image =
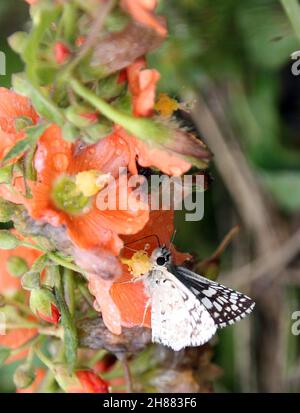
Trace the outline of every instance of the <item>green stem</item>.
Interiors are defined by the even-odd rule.
[[[71,315],[74,316],[75,310],[75,296],[74,291],[75,287],[74,278],[74,273],[71,269],[65,268],[63,275],[64,291],[65,299],[69,309]]]
[[[56,328],[48,327],[50,328],[45,327],[47,328],[39,328],[39,334],[44,335],[56,337],[62,340],[63,338],[63,329],[61,328]]]
[[[78,288],[80,292],[83,297],[92,308],[94,308],[94,300],[88,289],[84,284],[80,283],[78,284]]]
[[[29,242],[25,241],[21,241],[21,244],[19,245],[33,249],[35,249],[42,252],[47,253],[47,250],[43,248]]]
[[[142,118],[138,118],[131,116],[119,111],[104,100],[96,95],[89,89],[84,86],[75,78],[71,78],[69,82],[75,93],[84,99],[99,111],[106,117],[115,123],[120,125],[132,134],[140,139],[149,143],[153,142],[162,143],[171,136],[167,128],[149,119]]]
[[[5,327],[7,330],[22,329],[37,329],[39,328],[39,324],[31,322],[22,322],[18,323],[7,323],[5,326]]]
[[[90,368],[93,368],[96,363],[104,357],[107,353],[107,351],[105,350],[100,350],[98,351],[97,351],[95,355],[90,359],[88,365],[89,363]]]
[[[282,7],[284,8],[286,14],[290,21],[291,25],[292,26],[296,36],[300,43],[300,6],[297,0],[281,0]]]
[[[54,366],[50,359],[43,353],[42,354],[41,350],[35,347],[35,349],[34,350],[37,356],[46,366],[47,367],[52,371],[54,370]]]
[[[101,2],[98,9],[96,13],[96,18],[90,30],[89,34],[87,38],[76,57],[72,60],[65,70],[61,75],[61,78],[67,79],[70,74],[78,65],[89,53],[93,48],[97,42],[99,34],[104,24],[106,18],[114,6],[115,0],[109,0],[105,2]]]
[[[4,300],[5,300],[5,304],[18,308],[19,310],[28,315],[32,315],[32,313],[28,307],[24,304],[19,302],[12,298],[5,297]]]
[[[56,264],[60,265],[70,270],[84,274],[84,271],[79,267],[74,264],[70,263],[62,258],[55,254],[50,252],[49,254],[48,252],[48,257]]]

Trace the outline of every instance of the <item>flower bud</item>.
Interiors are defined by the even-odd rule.
[[[58,324],[60,318],[60,314],[59,310],[57,306],[55,297],[52,292],[47,289],[42,287],[43,288],[38,288],[31,291],[30,300],[30,307],[34,314],[43,320],[53,324]]]
[[[0,249],[8,250],[13,249],[21,245],[21,241],[9,231],[7,230],[1,230],[0,233]]]
[[[92,371],[86,370],[76,371],[76,376],[78,379],[80,383],[80,387],[78,389],[74,389],[69,392],[88,393],[108,393],[109,391],[109,387],[108,383],[99,376]]]
[[[61,388],[67,393],[109,393],[109,387],[108,383],[99,376],[92,370],[79,370],[74,373],[70,375],[67,370],[66,366],[55,366],[54,372],[55,378]]]
[[[54,50],[54,52],[56,63],[60,65],[66,63],[66,62],[69,58],[71,54],[69,49],[65,44],[61,42],[57,42],[55,45]]]
[[[14,215],[19,211],[20,211],[20,206],[14,204],[10,202],[3,200],[5,199],[0,198],[0,222],[7,222],[13,219]],[[0,184],[1,182],[1,169],[0,171]],[[7,170],[5,173],[5,174],[7,178]]]
[[[27,33],[19,31],[20,32],[16,32],[13,34],[8,38],[8,42],[10,46],[16,53],[21,54],[22,54],[26,45],[28,37]]]
[[[24,273],[28,271],[29,269],[27,262],[22,258],[17,256],[10,256],[7,261],[6,264],[7,269],[11,276],[16,277],[21,277]]]
[[[35,379],[35,374],[31,366],[29,366],[25,364],[18,367],[15,372],[13,378],[15,384],[18,389],[23,389],[27,388],[32,384]]]

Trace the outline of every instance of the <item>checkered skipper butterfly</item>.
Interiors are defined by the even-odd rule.
[[[151,256],[151,270],[143,276],[146,292],[150,298],[151,308],[152,341],[168,346],[176,351],[189,346],[198,346],[204,344],[215,334],[216,330],[239,321],[252,311],[255,304],[249,297],[203,277],[183,267],[175,266],[172,262],[172,258],[170,250],[164,246],[154,250]]]

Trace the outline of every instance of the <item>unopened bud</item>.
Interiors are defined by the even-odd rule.
[[[35,378],[35,374],[32,368],[26,364],[25,364],[18,367],[15,372],[13,378],[15,384],[18,389],[25,389],[29,387],[33,382]]]
[[[28,34],[24,32],[16,32],[8,38],[8,42],[10,46],[16,53],[21,54],[22,54],[26,45],[28,37]]]
[[[60,65],[66,63],[66,62],[69,58],[71,54],[69,49],[65,44],[61,42],[57,42],[55,45],[54,50],[54,52],[56,63]]]
[[[13,219],[14,215],[19,211],[20,211],[20,206],[17,205],[0,198],[0,222],[7,222]],[[6,177],[7,177],[6,171],[5,173]],[[1,173],[0,171],[0,175],[1,177]],[[0,178],[0,182],[1,184],[1,180]]]
[[[29,268],[27,262],[22,258],[18,256],[10,256],[7,261],[6,264],[7,269],[10,274],[14,277],[20,277],[29,270]]]
[[[42,287],[43,288],[38,288],[31,291],[30,300],[30,307],[34,314],[43,320],[53,324],[58,324],[60,317],[60,313],[56,303],[56,300],[54,295],[51,291],[47,289]]]
[[[1,230],[0,233],[0,249],[8,250],[13,249],[21,245],[21,241],[14,235],[9,231],[7,230]]]

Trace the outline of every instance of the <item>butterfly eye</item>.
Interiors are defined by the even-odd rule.
[[[166,259],[162,256],[160,257],[158,257],[156,261],[157,265],[160,265],[161,266],[165,264],[166,263]]]

